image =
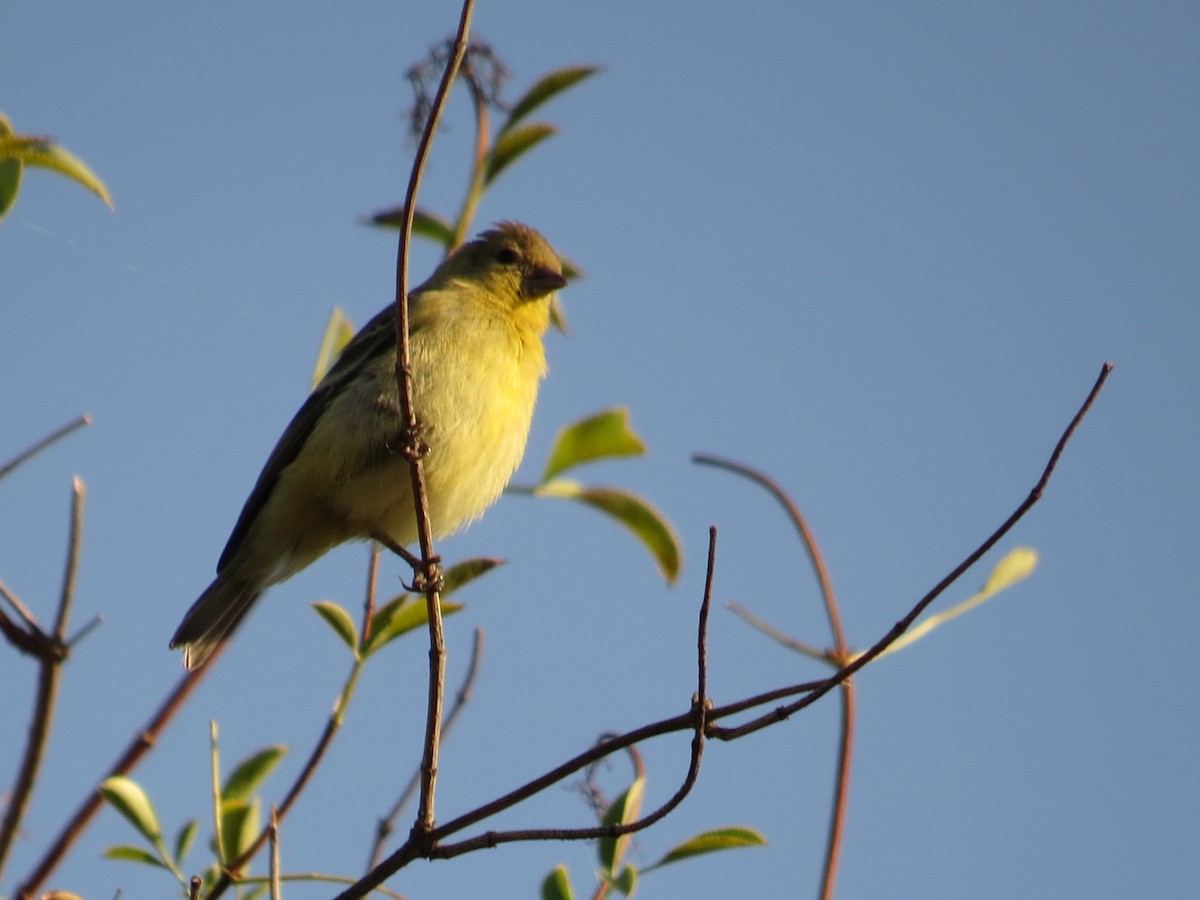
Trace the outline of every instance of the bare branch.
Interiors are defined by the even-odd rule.
[[[409,345],[408,300],[408,264],[416,199],[429,150],[442,112],[466,51],[474,0],[464,0],[457,31],[448,60],[416,152],[406,194],[399,239],[396,273],[396,377],[405,437],[405,454],[409,460],[422,563],[416,573],[415,582],[421,585],[426,597],[430,643],[430,675],[419,809],[414,831],[427,834],[434,826],[434,807],[445,673],[445,652],[439,593],[441,581],[437,558],[433,548],[427,497],[421,459],[427,449],[421,440],[413,403]]]
[[[0,480],[18,467],[59,440],[79,429],[91,424],[91,417],[87,414],[83,414],[78,417],[36,443],[6,463],[0,466]]]

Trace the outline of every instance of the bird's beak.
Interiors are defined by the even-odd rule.
[[[537,268],[525,275],[522,282],[522,289],[525,296],[534,299],[538,299],[566,286],[567,282],[560,272],[547,268]]]

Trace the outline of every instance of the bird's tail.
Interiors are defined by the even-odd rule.
[[[194,669],[202,665],[235,629],[262,591],[260,586],[255,583],[240,582],[218,576],[189,609],[170,642],[171,649],[183,646],[184,654],[183,660],[186,668]]]

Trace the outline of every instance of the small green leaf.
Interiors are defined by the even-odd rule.
[[[560,864],[546,876],[541,886],[541,900],[573,900],[573,894],[569,879],[568,871],[566,867]]]
[[[454,228],[449,222],[432,212],[419,207],[415,210],[412,229],[412,234],[436,241],[447,249],[452,249],[454,242]],[[373,214],[363,222],[378,227],[399,230],[403,223],[404,206],[396,206]]]
[[[499,175],[522,155],[549,137],[556,133],[557,129],[553,126],[543,123],[536,123],[517,128],[503,133],[498,137],[489,154],[484,179],[484,186],[490,185]]]
[[[108,859],[134,862],[166,869],[168,868],[164,863],[151,853],[142,848],[128,845],[118,845],[107,848],[102,855]]]
[[[558,94],[601,70],[599,66],[573,66],[556,70],[546,74],[531,86],[527,92],[514,104],[505,123],[501,129],[501,134],[510,130],[521,120],[537,108]]]
[[[767,842],[764,836],[756,830],[744,827],[726,827],[705,832],[695,836],[672,849],[656,863],[644,871],[660,867],[676,861],[716,851],[754,846],[765,846]]]
[[[154,844],[161,842],[161,831],[153,805],[144,791],[136,782],[124,776],[112,776],[101,783],[99,789],[101,794],[141,835]]]
[[[315,611],[325,620],[351,651],[357,655],[358,651],[358,639],[355,625],[348,612],[337,604],[329,601],[319,601],[311,604]]]
[[[65,175],[94,193],[111,209],[113,204],[106,187],[96,174],[80,159],[73,154],[57,144],[50,143],[40,147],[33,153],[24,157],[26,165],[47,168]]]
[[[16,160],[25,165],[47,168],[65,175],[97,195],[112,209],[112,202],[105,185],[84,162],[47,137],[20,135],[13,133],[9,120],[0,115],[0,159],[5,161]]]
[[[629,425],[629,411],[625,408],[614,408],[599,412],[563,427],[559,432],[548,457],[542,477],[543,484],[569,468],[591,461],[604,458],[641,455],[645,453],[645,445]]]
[[[406,594],[396,598],[377,610],[373,618],[370,633],[362,652],[363,658],[367,658],[384,646],[402,635],[422,626],[428,621],[427,607],[423,596],[410,595]],[[451,615],[463,609],[463,605],[442,600],[441,607],[443,617]]]
[[[504,564],[505,560],[491,557],[473,557],[455,564],[444,572],[442,596],[446,597],[495,568]]]
[[[610,881],[614,888],[625,896],[632,896],[635,891],[637,886],[637,871],[633,866],[626,865],[619,875],[614,878]]]
[[[190,851],[198,832],[199,820],[191,819],[182,826],[177,834],[174,846],[174,856],[176,864],[182,866],[183,861]]]
[[[600,487],[586,488],[568,479],[554,479],[540,485],[533,490],[534,495],[566,498],[585,503],[610,515],[627,527],[651,553],[664,579],[670,584],[675,583],[681,568],[682,550],[672,527],[667,519],[646,501],[621,489]]]
[[[246,801],[255,793],[262,782],[274,769],[287,753],[287,747],[282,745],[273,745],[260,750],[238,764],[226,780],[221,792],[222,802]]]
[[[340,307],[334,307],[323,335],[313,373],[312,388],[314,389],[336,361],[344,348],[354,336],[354,329],[350,321]]]
[[[19,193],[24,165],[21,160],[14,156],[10,157],[0,154],[0,221],[4,218],[13,205]],[[0,113],[0,143],[12,137],[12,132],[10,122],[4,115]]]
[[[645,784],[644,777],[638,777],[632,783],[609,807],[606,811],[601,824],[605,826],[628,824],[637,820],[640,814]],[[599,840],[598,854],[602,868],[609,877],[615,877],[616,866],[620,863],[623,855],[632,837],[630,833],[614,838],[604,837]]]
[[[221,862],[228,864],[243,854],[250,846],[258,835],[260,828],[260,801],[256,797],[252,802],[240,801],[228,801],[221,804],[221,823],[222,845],[226,858]]]
[[[585,273],[582,268],[577,265],[568,258],[559,253],[558,256],[563,276],[568,282],[583,278]]]
[[[440,244],[448,250],[453,249],[455,238],[454,228],[450,223],[436,214],[417,206],[415,211],[412,232],[415,235],[430,239]]]

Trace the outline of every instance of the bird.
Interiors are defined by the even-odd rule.
[[[396,383],[395,307],[390,304],[369,321],[350,341],[286,427],[262,469],[218,561],[216,578],[190,607],[169,644],[182,649],[185,668],[197,669],[227,640],[265,589],[298,573],[334,547],[352,540],[377,540],[394,549],[414,543],[418,535],[399,396]],[[422,461],[432,536],[440,540],[474,521],[499,497],[523,457],[539,387],[547,369],[543,342],[556,292],[567,285],[559,256],[534,228],[515,222],[501,222],[448,254],[429,279],[408,295],[409,347],[414,409],[422,442],[429,448]]]

